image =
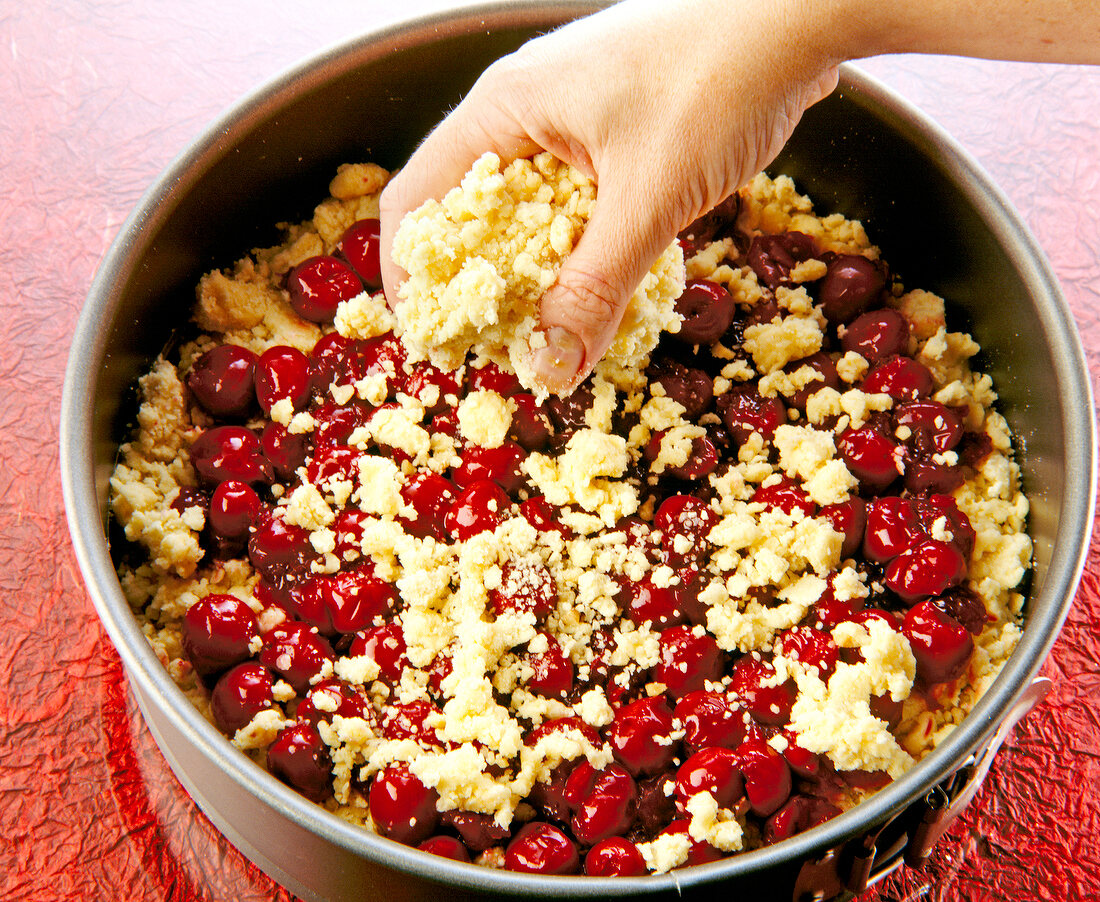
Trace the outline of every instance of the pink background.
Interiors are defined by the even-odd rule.
[[[329,0],[324,4],[148,0],[0,3],[0,438],[0,899],[263,900],[291,898],[224,841],[179,787],[132,708],[117,655],[99,625],[78,573],[68,538],[57,470],[57,424],[62,378],[72,329],[97,265],[141,193],[167,163],[225,106],[298,59],[366,28],[448,4],[433,0]],[[1044,671],[1055,679],[1054,692],[1006,744],[977,799],[922,871],[902,870],[863,900],[1096,899],[1100,861],[1100,678],[1097,669],[1100,557],[1094,551],[1073,611]],[[1100,70],[936,58],[900,57],[867,61],[866,68],[936,118],[983,164],[1015,203],[1050,257],[1080,328],[1091,364],[1100,349]]]

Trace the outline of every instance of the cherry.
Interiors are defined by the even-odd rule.
[[[817,776],[821,768],[821,759],[817,754],[809,751],[798,744],[798,736],[790,730],[783,730],[782,735],[787,740],[787,744],[781,754],[793,772],[801,777],[809,779]]]
[[[883,308],[861,314],[847,326],[841,344],[843,351],[857,353],[873,365],[891,356],[904,354],[908,347],[909,327],[907,322],[901,314],[891,308]]]
[[[846,428],[837,441],[837,447],[849,471],[859,480],[861,485],[871,491],[882,491],[901,474],[900,447],[872,426],[866,425],[859,428]]]
[[[420,843],[417,848],[423,851],[456,861],[464,863],[471,863],[470,855],[465,845],[458,839],[452,836],[444,835],[438,835],[429,838]]]
[[[914,493],[949,493],[960,487],[966,478],[960,467],[943,463],[937,463],[932,460],[914,455],[907,447],[904,462],[904,483],[907,490]]]
[[[211,712],[215,722],[221,731],[231,737],[240,729],[245,726],[258,714],[274,705],[271,676],[266,667],[255,661],[247,661],[235,666],[220,677],[211,694]]]
[[[207,429],[201,433],[192,445],[190,451],[191,461],[202,480],[209,485],[216,485],[226,480],[234,480],[250,484],[266,484],[273,480],[273,471],[271,465],[263,455],[260,441],[252,431],[242,426],[223,425]]]
[[[339,405],[328,399],[314,406],[311,412],[316,424],[312,437],[317,446],[345,444],[356,429],[367,424],[375,412],[375,408],[369,404],[353,400],[345,405]]]
[[[835,323],[847,323],[853,320],[878,298],[885,286],[886,277],[883,266],[860,255],[838,254],[828,261],[826,274],[820,284],[819,297],[824,314],[829,321]]]
[[[741,205],[740,195],[736,191],[695,220],[677,236],[682,243],[701,249],[712,241],[731,233],[738,217]],[[687,247],[684,254],[688,253]]]
[[[817,511],[817,505],[810,498],[801,485],[788,477],[783,477],[768,485],[762,485],[756,489],[751,499],[753,502],[765,504],[768,509],[781,511],[792,517],[797,509],[804,517],[814,517]]]
[[[782,726],[788,722],[795,698],[796,692],[790,680],[778,685],[771,685],[776,677],[774,667],[768,662],[755,658],[751,654],[742,656],[731,670],[730,690],[741,702],[755,721],[767,725]]]
[[[453,809],[441,814],[441,825],[457,831],[465,847],[474,852],[481,852],[498,845],[509,836],[509,830],[499,825],[492,815]]]
[[[405,389],[406,393],[424,405],[425,411],[430,417],[456,404],[461,394],[461,385],[457,374],[453,372],[444,372],[433,365],[424,361],[414,364],[406,382]]]
[[[393,764],[379,771],[373,779],[368,794],[368,806],[373,823],[378,833],[385,837],[405,844],[414,845],[426,839],[436,828],[439,822],[439,814],[437,810],[438,794],[434,788],[427,787],[405,764]]]
[[[263,353],[256,364],[255,381],[256,396],[265,413],[269,414],[276,403],[284,399],[289,399],[295,411],[303,409],[310,399],[312,385],[309,369],[309,360],[305,354],[295,348],[287,346],[273,346]]]
[[[326,679],[317,683],[299,703],[295,711],[295,716],[315,724],[323,720],[328,721],[335,715],[347,718],[355,717],[373,720],[373,709],[368,709],[368,703],[360,694],[338,679]]]
[[[659,660],[654,673],[656,680],[664,684],[668,694],[674,698],[679,698],[690,692],[703,689],[706,683],[718,681],[722,676],[724,668],[724,656],[714,637],[700,628],[682,625],[662,630],[659,640]]]
[[[820,377],[811,381],[787,398],[787,405],[805,413],[808,398],[823,388],[840,389],[840,379],[833,358],[826,352],[820,351],[807,357],[788,363],[784,368],[784,372],[793,373],[804,367],[808,367],[815,371]]]
[[[530,822],[522,827],[505,849],[504,867],[509,870],[530,873],[565,875],[578,873],[580,866],[580,859],[576,846],[561,830],[550,824],[542,822]]]
[[[545,721],[527,734],[524,740],[525,746],[534,747],[541,739],[559,732],[575,732],[596,748],[600,748],[603,744],[597,731],[578,717],[566,716]]]
[[[867,520],[866,505],[863,499],[853,495],[848,500],[824,506],[818,512],[820,516],[828,520],[834,530],[844,536],[841,552],[841,558],[851,558],[859,548],[863,539]]]
[[[194,362],[186,378],[187,386],[198,401],[211,415],[223,417],[237,417],[247,414],[255,399],[254,382],[257,355],[246,348],[229,344],[224,344],[215,347],[205,353]]]
[[[908,640],[916,661],[917,676],[926,684],[934,684],[953,680],[962,675],[974,649],[974,643],[968,630],[929,599],[912,606],[906,615],[901,630]]]
[[[771,440],[777,427],[787,421],[786,406],[778,397],[767,398],[761,395],[753,384],[736,385],[716,400],[718,410],[733,441],[739,446],[745,443],[753,432],[759,433],[765,440]]]
[[[447,512],[457,499],[457,489],[451,481],[440,475],[428,470],[422,470],[410,476],[400,491],[403,501],[415,510],[414,518],[399,517],[405,532],[418,538],[431,538],[442,541],[445,537],[444,523]]]
[[[675,335],[682,342],[695,345],[710,345],[719,340],[729,327],[735,314],[734,301],[728,290],[718,283],[701,279],[688,280],[684,290],[675,303],[675,310],[682,318],[680,330]]]
[[[798,263],[815,257],[817,252],[815,243],[812,237],[801,232],[791,231],[773,235],[759,235],[754,237],[747,253],[747,263],[756,275],[759,281],[774,291],[778,286],[791,286],[790,273]]]
[[[636,582],[625,577],[620,578],[620,590],[616,596],[616,600],[624,609],[624,613],[636,624],[647,623],[659,630],[683,623],[685,619],[685,615],[678,605],[676,595],[671,587],[660,587],[655,585],[648,574]]]
[[[395,608],[400,600],[395,587],[376,575],[371,565],[327,575],[316,576],[312,581],[316,588],[323,612],[324,621],[333,633],[353,633],[370,627],[375,621]]]
[[[887,567],[884,576],[884,584],[909,605],[924,598],[941,595],[946,590],[959,584],[966,576],[966,560],[954,545],[933,539],[926,539],[896,556]]]
[[[900,724],[904,711],[904,700],[894,701],[889,693],[873,696],[869,700],[869,709],[871,714],[886,723],[889,729],[893,730]]]
[[[722,808],[732,808],[743,794],[744,786],[739,766],[740,760],[738,753],[728,748],[717,746],[705,748],[691,755],[677,770],[675,781],[675,794],[678,811],[686,812],[688,800],[701,792],[709,792]]]
[[[667,359],[648,368],[647,373],[651,385],[660,384],[665,395],[685,407],[684,417],[690,421],[695,421],[710,409],[713,402],[713,380],[704,370],[687,366],[675,360]]]
[[[409,664],[406,654],[407,650],[403,632],[400,625],[395,620],[382,625],[365,630],[354,637],[348,652],[349,657],[365,656],[378,664],[381,678],[393,683],[399,682],[402,672]]]
[[[232,541],[243,541],[248,537],[249,528],[258,517],[261,507],[260,498],[250,485],[236,480],[228,480],[218,485],[211,497],[207,516],[210,527],[217,536]]]
[[[427,674],[429,688],[438,696],[443,696],[443,684],[453,671],[453,651],[449,648],[436,655],[429,666]]]
[[[357,346],[355,357],[351,367],[356,379],[380,375],[386,378],[388,394],[391,399],[397,391],[405,390],[407,375],[405,371],[406,351],[400,340],[391,331],[362,342]]]
[[[807,667],[816,668],[820,679],[826,682],[835,670],[839,656],[839,649],[829,633],[806,626],[799,626],[781,633],[778,638],[779,646],[783,655],[797,660]]]
[[[350,482],[354,485],[358,483],[359,475],[358,463],[362,454],[356,447],[340,444],[327,444],[315,447],[313,455],[308,460],[306,466],[306,480],[316,486],[327,488],[328,484],[333,480]]]
[[[766,817],[776,811],[789,797],[792,789],[792,782],[790,769],[783,757],[759,735],[749,735],[735,751],[737,762],[744,779],[744,787],[752,812],[760,817]]]
[[[634,779],[621,765],[612,764],[596,774],[591,786],[577,806],[571,822],[573,834],[581,845],[589,846],[615,835],[625,833],[632,822],[637,798],[637,789]]]
[[[337,244],[337,249],[354,270],[367,290],[373,292],[382,289],[380,257],[379,251],[380,233],[380,221],[376,218],[365,218],[357,221],[347,228]]]
[[[529,498],[519,505],[520,514],[537,530],[542,533],[557,532],[562,538],[567,540],[573,538],[573,531],[561,521],[558,510],[547,502],[544,496],[538,495]]]
[[[696,840],[690,837],[689,828],[691,823],[688,818],[673,820],[668,826],[661,830],[659,836],[674,835],[681,835],[687,837],[690,843],[686,861],[680,866],[695,866],[721,860],[725,854],[705,841]]]
[[[504,613],[532,613],[538,619],[544,618],[556,607],[558,599],[557,587],[552,575],[541,561],[515,558],[508,561],[503,565],[500,586],[491,590],[489,594],[489,604],[494,613],[499,616]]]
[[[309,532],[302,527],[288,523],[279,516],[261,514],[260,521],[256,526],[248,542],[249,562],[265,577],[274,579],[290,571],[301,574],[307,570],[310,563],[316,556],[309,539]]]
[[[621,837],[610,837],[595,844],[586,855],[584,865],[585,874],[594,877],[623,877],[644,875],[649,871],[641,852],[633,842]]]
[[[693,437],[687,461],[682,464],[666,467],[665,472],[677,478],[687,480],[700,480],[716,469],[720,461],[719,453],[713,441],[707,435]],[[645,456],[653,462],[660,456],[662,441],[666,432],[660,431],[655,434],[645,448]]]
[[[659,506],[654,517],[653,526],[662,533],[661,554],[664,562],[675,569],[686,566],[698,568],[706,556],[709,543],[707,537],[713,527],[717,524],[719,517],[704,500],[690,495],[673,495],[666,498]]]
[[[709,747],[735,748],[743,740],[745,733],[744,712],[722,695],[712,691],[698,690],[684,695],[678,700],[673,712],[674,722],[684,730],[684,744],[691,753]]]
[[[929,370],[917,361],[907,356],[895,356],[878,364],[864,377],[861,388],[867,394],[885,393],[897,401],[914,401],[930,394],[934,386],[933,378]]]
[[[843,622],[849,621],[864,608],[863,599],[853,599],[842,601],[836,599],[830,585],[814,605],[811,616],[807,619],[807,623],[815,628],[826,631],[830,631]]]
[[[489,362],[480,367],[471,367],[467,369],[466,380],[469,391],[486,390],[494,391],[503,397],[509,397],[523,390],[518,378],[513,372],[506,371],[496,364]]]
[[[346,264],[334,257],[328,256],[315,256],[304,261],[292,269],[288,275],[287,288],[291,305],[301,318],[320,323],[331,322],[334,318],[339,304],[360,294],[363,289],[359,276]]]
[[[309,355],[311,380],[313,391],[320,395],[325,394],[332,383],[343,384],[351,381],[349,370],[349,363],[355,356],[359,343],[355,340],[334,331],[324,335],[317,341]]]
[[[280,675],[300,694],[306,692],[313,678],[320,674],[326,663],[334,661],[335,655],[329,643],[306,623],[298,621],[286,621],[271,630],[264,639],[263,647],[259,654],[259,661]]]
[[[939,598],[933,599],[933,603],[962,625],[973,635],[978,635],[982,632],[989,617],[985,604],[981,597],[971,590],[962,586],[958,586],[943,592]]]
[[[768,818],[763,828],[763,839],[766,844],[773,844],[787,838],[796,833],[810,829],[841,813],[840,808],[822,799],[800,794],[793,796]]]
[[[954,498],[949,495],[938,494],[912,498],[914,513],[924,525],[924,531],[930,533],[933,525],[942,517],[947,530],[952,534],[952,542],[959,550],[965,559],[969,559],[974,546],[975,534],[967,516],[960,510]]]
[[[506,492],[496,483],[490,480],[481,480],[473,483],[461,491],[444,515],[443,526],[444,534],[452,536],[459,541],[465,541],[482,532],[494,530],[505,518],[511,503]]]
[[[508,434],[512,438],[526,451],[539,451],[549,443],[551,436],[551,428],[549,416],[531,393],[516,393],[510,397],[517,407],[513,412]]]
[[[545,632],[538,634],[546,639],[547,650],[538,652],[528,652],[525,658],[525,663],[533,669],[533,675],[526,680],[525,684],[530,691],[548,698],[567,698],[573,686],[574,672],[573,663],[564,652],[560,643],[549,634]]]
[[[331,794],[332,762],[328,749],[316,727],[308,721],[300,720],[280,731],[273,743],[267,749],[267,765],[272,774],[312,801],[319,802]]]
[[[189,509],[197,507],[203,512],[204,519],[208,518],[210,501],[206,493],[200,489],[186,486],[181,486],[175,497],[170,504],[171,509],[183,514]]]
[[[612,723],[607,730],[607,740],[616,759],[635,777],[661,772],[669,766],[675,757],[677,744],[669,739],[673,729],[672,713],[662,696],[641,698],[617,710]]]
[[[896,406],[893,413],[895,427],[907,427],[911,436],[905,440],[905,444],[922,454],[942,453],[955,448],[961,439],[964,431],[963,424],[957,415],[945,406],[937,402],[925,400],[907,402]]]
[[[898,496],[887,496],[872,500],[866,507],[866,528],[862,551],[866,558],[877,563],[886,563],[910,547],[922,537],[922,530],[911,499]]]
[[[275,422],[268,422],[261,433],[260,442],[263,456],[271,465],[277,478],[286,481],[295,479],[297,469],[306,463],[309,447],[309,436],[305,433],[292,433],[284,426]]]
[[[392,703],[384,710],[383,731],[384,738],[390,740],[411,740],[423,747],[431,747],[440,745],[435,727],[428,724],[428,720],[438,718],[440,714],[439,708],[426,699],[419,699],[405,703]]]
[[[586,382],[577,387],[570,395],[564,397],[552,396],[546,401],[544,405],[556,429],[566,433],[587,427],[586,414],[594,402],[594,396],[590,383]]]
[[[251,643],[259,637],[255,614],[243,600],[228,594],[209,594],[199,599],[187,609],[182,622],[182,644],[184,652],[199,674],[208,674],[224,670],[249,658],[251,654]]]
[[[527,456],[523,447],[516,443],[506,441],[499,446],[492,448],[474,445],[468,446],[461,455],[459,465],[451,470],[451,476],[456,485],[464,489],[479,481],[492,480],[507,492],[514,495],[526,482],[526,478],[519,466]]]

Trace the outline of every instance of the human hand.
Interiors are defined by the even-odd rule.
[[[386,294],[393,299],[404,274],[391,260],[393,237],[403,216],[430,198],[440,198],[458,183],[479,156],[491,150],[505,163],[546,149],[595,179],[598,187],[597,205],[585,231],[540,304],[540,325],[548,344],[531,355],[534,373],[552,393],[567,394],[590,372],[613,340],[629,298],[653,262],[684,227],[725,198],[776,156],[806,108],[829,93],[837,85],[837,62],[816,46],[802,16],[813,0],[664,0],[628,0],[534,40],[489,67],[458,106],[430,135],[383,192],[381,200],[381,256]]]

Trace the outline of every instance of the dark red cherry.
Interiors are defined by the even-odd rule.
[[[188,608],[182,622],[182,645],[185,654],[200,675],[224,670],[248,659],[252,653],[251,645],[259,636],[255,614],[243,600],[228,594],[210,594],[201,598]]]
[[[368,806],[372,820],[379,834],[387,838],[409,845],[414,845],[426,839],[436,828],[439,822],[439,813],[437,809],[438,794],[435,789],[427,786],[403,763],[389,765],[375,775],[368,794]]]
[[[869,306],[878,299],[885,285],[885,272],[881,265],[860,255],[838,254],[828,261],[826,274],[819,285],[819,297],[825,317],[834,323],[847,323],[852,321]]]
[[[872,427],[866,425],[859,428],[848,428],[838,438],[837,447],[848,469],[860,481],[860,485],[871,491],[878,491],[884,489],[901,475],[901,449],[890,439]]]
[[[761,283],[774,290],[780,286],[791,286],[790,274],[797,264],[816,256],[816,246],[812,237],[800,232],[792,231],[773,235],[759,235],[754,237],[747,254],[747,261]]]
[[[975,543],[975,533],[966,514],[961,511],[952,495],[933,494],[926,496],[912,498],[912,504],[915,515],[923,525],[923,532],[930,534],[935,523],[942,517],[946,528],[952,535],[951,541],[968,561]]]
[[[506,441],[499,446],[491,448],[477,445],[470,445],[461,453],[459,465],[451,470],[451,477],[458,487],[464,489],[479,481],[491,480],[501,486],[507,492],[513,494],[526,484],[526,478],[519,466],[527,456],[526,451],[517,443]]]
[[[339,405],[331,400],[326,400],[314,406],[311,411],[315,424],[313,439],[316,446],[345,444],[356,429],[367,424],[373,416],[375,409],[372,405],[354,400],[345,405]]]
[[[245,348],[230,344],[224,344],[212,348],[195,361],[186,378],[187,386],[203,408],[215,416],[228,417],[242,416],[248,413],[255,399],[254,380],[257,358],[256,354]]]
[[[306,466],[307,481],[326,490],[330,481],[350,482],[353,486],[359,481],[359,459],[362,455],[358,448],[341,444],[328,444],[315,447],[313,454],[308,460]]]
[[[814,517],[817,511],[817,506],[798,482],[784,476],[777,480],[766,485],[762,485],[756,489],[751,499],[753,502],[765,504],[768,509],[781,511],[792,517],[797,510],[805,517]]]
[[[653,526],[662,533],[660,553],[665,563],[678,570],[684,567],[699,568],[707,556],[709,544],[707,537],[720,518],[706,502],[696,496],[686,495],[671,495],[660,504],[654,517]]]
[[[664,684],[668,694],[674,698],[679,698],[691,692],[704,689],[708,682],[716,682],[721,678],[724,668],[724,656],[714,637],[699,627],[681,625],[662,630],[659,639],[659,661],[654,672],[656,680]]]
[[[962,586],[957,586],[943,593],[939,598],[933,599],[933,603],[962,625],[973,635],[979,635],[983,630],[989,618],[985,604],[981,597],[971,590]]]
[[[694,422],[711,408],[713,400],[713,380],[704,370],[687,366],[675,360],[667,359],[647,369],[647,375],[651,384],[659,384],[667,397],[685,407],[684,418]]]
[[[648,574],[640,580],[636,581],[623,577],[620,581],[620,589],[616,596],[616,600],[623,609],[624,615],[637,624],[646,623],[659,630],[686,622],[684,612],[679,608],[676,595],[672,587],[656,586]]]
[[[221,731],[231,737],[240,729],[245,726],[258,714],[274,705],[271,676],[267,668],[255,661],[247,661],[235,666],[220,677],[211,694],[211,710],[215,723]]]
[[[191,461],[199,475],[208,485],[216,485],[227,480],[234,480],[250,484],[261,484],[270,483],[274,476],[272,466],[263,455],[260,441],[252,431],[242,426],[224,425],[205,430],[193,443],[190,450]]]
[[[738,446],[745,443],[755,431],[767,440],[771,440],[777,427],[787,421],[786,406],[778,397],[763,397],[752,384],[735,386],[717,399],[717,408],[731,437]]]
[[[868,394],[885,393],[897,401],[915,401],[930,394],[935,384],[930,371],[916,360],[906,356],[895,356],[880,363],[867,374],[862,382],[861,389]]]
[[[916,661],[917,675],[925,684],[934,684],[954,680],[964,672],[974,649],[972,636],[959,622],[928,600],[914,605],[907,613],[901,630],[908,640]]]
[[[364,656],[378,663],[380,677],[394,684],[400,680],[402,671],[410,665],[406,656],[407,649],[402,628],[395,620],[382,625],[365,630],[357,635],[349,647],[348,654],[351,658]]]
[[[960,584],[967,572],[966,562],[961,553],[953,544],[932,539],[926,539],[904,551],[891,561],[884,572],[884,584],[909,605],[922,599],[943,594],[946,590]]]
[[[447,835],[436,835],[422,842],[416,847],[423,851],[466,864],[471,862],[470,854],[463,842],[455,837]]]
[[[492,847],[501,845],[501,841],[508,838],[510,831],[498,824],[492,815],[455,809],[443,812],[440,825],[456,830],[466,848],[473,852],[482,852]]]
[[[407,353],[403,344],[391,331],[364,341],[358,344],[351,366],[357,379],[380,375],[385,377],[388,390],[388,397],[392,399],[396,392],[405,390],[408,377],[405,368]]]
[[[460,541],[465,541],[482,532],[494,530],[508,515],[511,503],[506,492],[497,483],[490,480],[482,480],[473,483],[461,491],[444,515],[444,533]]]
[[[809,751],[799,744],[797,734],[790,730],[785,730],[781,733],[788,743],[781,753],[788,765],[795,774],[808,779],[816,777],[821,769],[821,760],[819,755]]]
[[[312,679],[321,673],[327,663],[336,659],[332,648],[325,639],[304,622],[287,621],[272,629],[264,638],[263,647],[259,654],[259,661],[279,674],[300,694],[306,692]]]
[[[678,238],[685,246],[685,255],[698,252],[692,248],[701,249],[714,240],[731,235],[735,227],[741,207],[741,196],[734,192],[691,223],[679,233]]]
[[[517,407],[513,412],[508,435],[527,451],[539,451],[547,445],[551,437],[551,428],[549,416],[531,393],[516,393],[510,397]]]
[[[324,335],[317,341],[309,355],[312,390],[319,395],[325,395],[332,384],[347,384],[354,380],[349,370],[349,362],[354,358],[359,342],[334,331]]]
[[[621,837],[609,837],[594,845],[586,855],[584,865],[585,874],[594,877],[617,877],[640,876],[646,874],[648,870],[641,852],[633,842]]]
[[[569,539],[573,537],[573,531],[560,520],[560,511],[549,503],[542,494],[531,497],[519,505],[520,514],[539,532],[557,532],[564,539]]]
[[[561,830],[550,824],[542,822],[532,822],[523,826],[505,849],[504,866],[507,870],[530,873],[558,875],[576,874],[580,868],[580,858],[576,846]]]
[[[729,327],[735,314],[735,304],[728,290],[718,283],[702,279],[694,279],[687,282],[684,290],[675,303],[675,310],[682,318],[680,330],[675,335],[683,343],[698,345],[710,345],[719,340]]]
[[[292,433],[284,426],[275,422],[268,422],[265,426],[260,438],[261,448],[263,456],[271,465],[277,478],[289,482],[295,479],[297,469],[305,464],[308,456],[310,438],[308,433]]]
[[[544,640],[547,649],[536,652],[527,652],[523,661],[532,669],[533,674],[524,681],[527,688],[536,694],[549,698],[567,698],[573,686],[574,672],[573,663],[565,653],[560,643],[548,633],[543,632],[538,635]]]
[[[673,729],[672,712],[667,703],[661,696],[643,698],[616,710],[613,722],[607,729],[607,739],[617,760],[635,776],[654,774],[666,769],[676,756],[677,743],[669,740]]]
[[[846,501],[824,506],[819,510],[819,515],[830,521],[833,529],[844,536],[841,552],[841,558],[848,558],[855,554],[863,540],[866,523],[866,504],[863,499],[853,495]]]
[[[406,532],[418,538],[431,537],[442,541],[445,536],[444,522],[447,512],[455,502],[458,492],[454,484],[443,476],[428,470],[423,470],[411,475],[400,490],[403,501],[415,510],[415,516],[411,518],[399,517]]]
[[[668,466],[663,472],[682,480],[700,480],[716,469],[720,461],[720,455],[713,441],[707,435],[693,437],[687,460],[682,464]],[[655,434],[646,447],[645,454],[649,460],[656,460],[661,454],[661,445],[665,432],[661,431]]]
[[[893,413],[895,427],[906,427],[911,434],[903,441],[918,452],[924,454],[942,453],[954,449],[961,439],[964,431],[963,425],[957,414],[938,402],[926,400],[903,403],[896,406]]]
[[[736,750],[737,763],[744,778],[745,793],[753,813],[762,817],[766,817],[776,811],[789,797],[792,789],[792,782],[790,769],[783,757],[760,736],[750,735]]]
[[[729,701],[725,696],[713,691],[698,690],[686,694],[679,699],[673,712],[674,721],[684,730],[684,744],[692,753],[707,747],[735,748],[743,740],[745,733],[744,711]]]
[[[267,765],[272,774],[295,789],[305,797],[317,802],[323,801],[331,792],[332,763],[328,748],[315,726],[307,720],[300,720],[282,730],[267,750]]]
[[[495,391],[503,397],[509,397],[523,390],[518,378],[514,373],[506,371],[496,364],[489,362],[480,367],[471,367],[467,369],[466,380],[469,391],[486,390]]]
[[[409,702],[401,703],[391,703],[383,712],[383,737],[389,740],[411,740],[426,748],[440,745],[435,725],[441,715],[440,708],[424,698]]]
[[[423,404],[426,414],[433,416],[456,404],[461,396],[461,387],[457,372],[444,372],[433,365],[422,361],[413,365],[405,386],[406,393]]]
[[[903,354],[908,350],[909,327],[907,322],[901,314],[891,308],[883,308],[861,314],[847,326],[841,341],[842,349],[846,352],[856,352],[873,365],[891,356]]]
[[[287,286],[291,305],[301,318],[320,323],[332,322],[340,303],[354,297],[362,292],[363,286],[356,272],[339,259],[329,256],[317,256],[305,260],[292,269],[288,275]]]
[[[248,542],[249,561],[264,576],[284,571],[288,568],[296,572],[304,573],[316,555],[310,543],[310,533],[302,527],[287,523],[282,517],[262,515]]]
[[[766,820],[763,831],[763,841],[769,845],[779,842],[795,834],[819,825],[841,813],[841,809],[831,803],[819,798],[803,795],[794,795]]]
[[[349,686],[338,679],[326,679],[316,683],[299,703],[295,711],[296,718],[307,720],[315,724],[321,721],[330,721],[334,715],[347,718],[355,717],[374,720],[373,712],[365,698]]]
[[[595,774],[591,786],[576,806],[571,825],[574,836],[582,846],[590,846],[612,836],[624,833],[631,825],[637,800],[637,788],[634,780],[624,767],[612,764]]]
[[[691,755],[676,771],[674,794],[679,812],[686,812],[688,800],[702,792],[709,792],[722,808],[732,808],[741,797],[744,789],[738,753],[728,748],[720,747],[707,747]]]
[[[211,528],[218,537],[233,541],[243,541],[247,538],[250,526],[257,520],[261,507],[260,498],[252,487],[245,483],[234,480],[228,480],[218,485],[211,497],[208,512],[208,521]]]
[[[382,288],[379,247],[380,233],[380,224],[378,218],[365,218],[357,221],[347,228],[337,244],[337,249],[355,271],[368,291],[375,292]]]
[[[741,702],[754,720],[765,725],[782,726],[788,722],[795,698],[796,692],[791,680],[774,686],[775,670],[771,663],[756,658],[749,654],[740,658],[731,670],[730,690]]]
[[[798,626],[781,633],[778,638],[779,646],[783,655],[797,660],[807,667],[815,667],[821,680],[827,681],[834,671],[839,660],[839,649],[829,633],[807,626]]]
[[[256,364],[255,383],[257,400],[268,415],[276,403],[288,398],[295,410],[302,410],[309,402],[312,384],[309,368],[309,360],[305,354],[295,348],[287,346],[273,346],[263,353]]]
[[[822,351],[789,363],[783,368],[786,373],[793,373],[804,367],[808,367],[817,373],[820,378],[814,379],[801,388],[795,391],[787,400],[788,406],[804,412],[809,397],[824,388],[840,389],[840,380],[834,362],[828,353]]]
[[[321,579],[321,596],[328,618],[334,631],[340,633],[351,633],[368,628],[379,618],[393,610],[398,605],[399,597],[396,588],[375,573],[373,567],[365,566],[328,575]]]
[[[541,561],[524,559],[511,559],[503,565],[500,586],[491,590],[489,594],[489,606],[496,615],[507,613],[533,613],[536,618],[543,618],[556,608],[558,600],[558,590],[552,575]]]

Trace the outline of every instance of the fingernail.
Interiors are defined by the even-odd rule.
[[[561,393],[570,390],[585,359],[585,346],[579,337],[563,327],[554,326],[543,331],[546,341],[546,345],[533,351],[531,359],[531,366],[539,381],[549,390],[554,393]]]

